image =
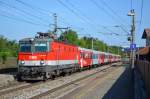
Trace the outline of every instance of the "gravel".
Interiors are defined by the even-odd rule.
[[[85,71],[78,73],[73,74],[69,76],[64,77],[54,80],[45,82],[35,86],[31,86],[30,88],[27,88],[19,90],[3,95],[0,96],[0,99],[28,99],[33,97],[37,95],[42,93],[47,92],[47,91],[57,87],[61,86],[65,84],[73,81],[80,78],[84,77],[84,76],[92,74],[96,72],[105,68],[106,68],[110,67],[108,66],[109,65],[97,68],[90,70]]]
[[[16,83],[16,82],[13,75],[0,74],[0,88],[10,85],[11,85],[15,83]]]

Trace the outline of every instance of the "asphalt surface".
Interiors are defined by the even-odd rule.
[[[102,99],[134,99],[134,86],[132,77],[132,73],[129,67],[127,65],[124,71],[121,75],[113,85],[111,88],[112,89],[109,89]]]
[[[127,67],[122,67],[117,69],[102,77],[98,77],[92,81],[87,82],[86,85],[85,85],[74,90],[68,94],[60,98],[63,99],[133,99],[133,85],[132,81],[131,72],[129,68],[128,69],[128,65]]]

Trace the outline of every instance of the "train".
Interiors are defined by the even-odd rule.
[[[24,38],[20,40],[19,41],[18,63],[18,68],[17,79],[20,80],[46,80],[50,78],[53,79],[58,76],[62,75],[65,76],[65,74],[70,74],[77,71],[82,71],[82,70],[109,63],[117,62],[121,60],[121,56],[119,55],[114,54],[105,52],[98,51],[90,49],[83,48],[78,46],[66,43],[61,41],[55,40],[53,36],[48,33],[40,33],[40,32],[33,38]]]

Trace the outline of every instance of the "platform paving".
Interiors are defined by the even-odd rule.
[[[101,79],[97,79],[96,81],[92,81],[91,84],[87,85],[86,85],[75,90],[68,94],[63,97],[60,98],[63,99],[134,99],[133,94],[133,84],[132,79],[131,72],[129,68],[129,66],[124,66],[115,71],[110,73],[110,74],[105,77]]]
[[[107,92],[102,99],[134,99],[134,86],[133,82],[131,69],[130,69],[128,65],[127,66],[126,64],[125,69],[124,71],[112,86]]]

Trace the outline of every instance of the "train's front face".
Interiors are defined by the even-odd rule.
[[[45,72],[45,66],[47,65],[46,61],[47,59],[47,55],[49,51],[49,42],[45,40],[39,39],[24,39],[19,41],[20,49],[18,55],[18,71],[22,78],[22,79],[26,79],[26,80],[35,78],[37,79],[39,78],[40,80],[43,76]]]

